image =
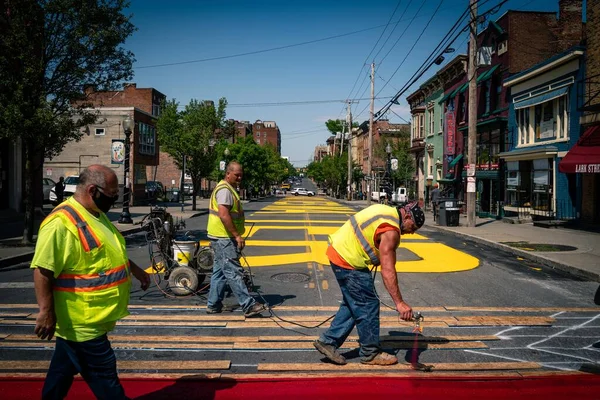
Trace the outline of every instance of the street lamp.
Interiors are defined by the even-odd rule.
[[[392,149],[388,141],[385,150],[387,154],[387,160],[386,169],[382,185],[386,194],[386,200],[391,201],[392,188],[391,185],[391,157]]]
[[[134,121],[127,115],[123,121],[123,127],[125,134],[125,148],[124,171],[123,201],[123,210],[117,223],[124,224],[133,224],[129,209],[130,196],[129,179],[130,157],[130,139],[133,129]]]

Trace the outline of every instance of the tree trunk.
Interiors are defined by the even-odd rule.
[[[23,145],[25,150],[25,187],[24,194],[25,216],[25,221],[22,242],[24,244],[33,244],[33,240],[35,220],[35,194],[33,190],[34,174],[35,169],[33,164],[35,155],[34,146],[30,143],[26,141],[23,141]]]

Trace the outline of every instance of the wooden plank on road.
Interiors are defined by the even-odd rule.
[[[117,361],[118,368],[124,370],[214,370],[221,369],[225,370],[230,369],[231,361],[227,360],[176,361]],[[47,370],[50,363],[49,361],[0,361],[0,370]]]
[[[410,364],[400,364],[389,366],[380,366],[366,365],[359,363],[351,363],[344,365],[335,365],[327,363],[260,363],[258,366],[258,371],[326,371],[334,369],[341,371],[347,371],[362,370],[366,371],[383,369],[388,370],[413,370]],[[433,366],[433,371],[467,371],[506,370],[523,370],[540,369],[541,365],[534,362],[490,362],[488,363],[440,363],[426,364]]]

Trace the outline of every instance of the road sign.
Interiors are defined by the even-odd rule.
[[[467,182],[470,183],[475,183],[476,179],[475,177],[467,177]]]

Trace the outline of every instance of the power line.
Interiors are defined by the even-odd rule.
[[[390,102],[376,113],[378,117],[389,109],[405,91],[409,89],[433,64],[441,54],[439,54],[434,58],[431,57],[435,55],[438,49],[446,39],[444,38],[432,53],[404,86],[400,92],[399,91]],[[488,14],[497,12],[508,0],[502,0],[502,1],[484,13],[480,15],[480,17]],[[470,5],[448,33],[445,37],[448,37],[462,21],[470,9]],[[469,28],[469,24],[457,34],[452,39],[444,48],[445,49],[453,43],[458,37],[462,33]],[[482,5],[492,0],[483,0],[480,5]],[[428,65],[425,65],[430,58],[431,60]]]
[[[386,40],[380,48],[378,52],[375,54],[374,59],[378,58],[377,57],[384,48],[390,38],[397,27],[400,21],[397,21],[393,29],[388,36]],[[403,18],[411,4],[413,0],[410,0],[407,5],[402,14],[400,18]],[[408,26],[414,21],[414,16],[409,23]],[[383,58],[379,63],[380,65],[383,61]],[[419,8],[419,9],[415,15],[419,12],[421,8]],[[403,32],[400,37],[402,37],[404,33],[405,32]]]
[[[307,41],[281,46],[265,49],[229,55],[192,60],[168,63],[140,66],[134,67],[134,69],[145,69],[181,65],[206,62],[227,59],[240,57],[258,54],[280,50],[301,46],[317,43],[357,34],[380,28],[389,25],[389,21],[388,24],[380,25],[362,29],[360,30],[334,35],[318,39]]]

